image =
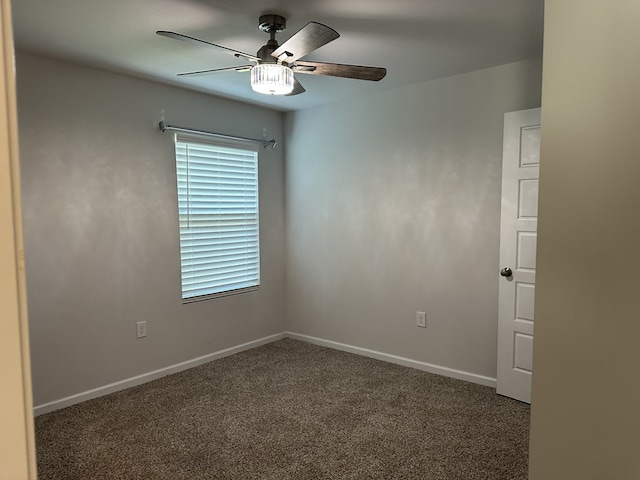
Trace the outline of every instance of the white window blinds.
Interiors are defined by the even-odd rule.
[[[177,135],[176,140],[176,152],[182,283],[182,300],[199,300],[206,296],[237,293],[258,288],[260,280],[258,178],[257,151],[247,147],[235,147]]]

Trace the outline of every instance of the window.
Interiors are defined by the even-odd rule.
[[[177,135],[175,144],[176,148],[181,267],[182,297],[185,302],[254,290],[258,288],[260,279],[258,180],[257,150],[247,145],[234,145],[212,142],[207,139]]]

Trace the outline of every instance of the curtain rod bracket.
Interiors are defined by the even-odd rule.
[[[230,139],[248,141],[260,144],[265,148],[269,146],[275,149],[277,142],[275,139],[267,140],[256,139],[212,132],[170,125],[164,120],[161,120],[158,125],[161,132],[165,132],[167,130],[177,131],[187,133],[194,133]]]

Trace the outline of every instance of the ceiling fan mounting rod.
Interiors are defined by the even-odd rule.
[[[271,55],[279,46],[279,45],[275,37],[277,33],[285,30],[286,26],[286,19],[281,16],[273,14],[268,14],[266,15],[262,15],[259,19],[259,29],[269,34],[270,38],[266,44],[257,52],[257,56],[261,61],[263,63],[280,63],[279,60]]]

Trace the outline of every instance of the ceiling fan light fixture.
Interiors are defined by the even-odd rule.
[[[294,78],[292,69],[285,65],[273,63],[262,63],[251,67],[251,86],[254,91],[259,93],[271,95],[285,95],[291,93],[294,87]]]

